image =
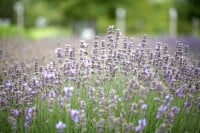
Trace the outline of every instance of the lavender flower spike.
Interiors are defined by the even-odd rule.
[[[71,110],[70,114],[73,121],[76,123],[79,121],[79,113],[81,113],[77,110]]]
[[[141,132],[144,128],[146,125],[146,119],[142,119],[138,120],[138,126],[136,126],[135,131],[137,132]]]
[[[74,88],[72,87],[65,87],[64,90],[64,95],[69,98],[73,95],[72,94]]]
[[[145,104],[142,104],[141,108],[143,109],[141,110],[146,110],[147,108],[147,104],[143,103]]]
[[[12,114],[15,118],[16,117],[18,116],[20,112],[19,113],[18,109],[14,109],[12,110]]]

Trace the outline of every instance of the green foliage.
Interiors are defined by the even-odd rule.
[[[44,38],[55,37],[61,37],[66,36],[70,34],[70,30],[65,27],[64,28],[62,27],[55,27],[39,28],[34,28],[22,29],[20,30],[15,26],[6,27],[0,26],[0,38],[14,37],[18,36],[19,37],[32,39],[36,40]]]
[[[46,18],[49,25],[62,25],[64,19],[62,13],[61,14],[62,10],[58,4],[54,3],[48,3],[45,1],[33,1],[29,0],[31,1],[24,1],[25,9],[25,23],[27,27],[31,27],[35,26],[35,22],[37,18],[41,16]]]
[[[17,34],[17,27],[11,26],[12,27],[8,27],[0,26],[0,37],[2,37],[13,36]]]
[[[14,3],[18,0],[0,0],[0,18],[10,18],[12,22],[15,22],[15,16],[13,7]]]
[[[0,24],[0,38],[5,38],[12,37],[10,38],[15,37],[29,38],[33,38],[30,36],[29,35],[29,31],[26,29],[18,29],[18,27],[14,25],[8,26],[10,27],[5,26],[1,26]]]
[[[133,33],[141,33],[156,34],[154,33],[161,34],[166,34],[168,31],[168,25],[169,21],[168,16],[168,9],[170,5],[170,2],[157,3],[153,3],[149,1],[144,0],[140,1],[138,0],[136,1],[132,1],[127,8],[127,28],[128,32]]]
[[[118,7],[122,7],[126,9],[127,13],[126,20],[126,31],[129,33],[137,33],[160,34],[167,34],[168,32],[169,15],[168,11],[170,7],[175,7],[178,11],[178,31],[181,33],[191,33],[191,22],[193,17],[200,18],[200,5],[199,0],[162,0],[159,2],[154,2],[157,0],[57,0],[59,1],[51,0],[21,0],[25,6],[25,27],[31,27],[35,26],[35,22],[38,17],[41,16],[45,17],[47,19],[48,25],[59,25],[70,27],[77,27],[77,23],[85,23],[83,22],[93,23],[92,27],[96,29],[98,33],[102,33],[103,29],[108,25],[115,25],[115,21],[116,17],[115,12]],[[16,23],[16,15],[13,8],[14,3],[18,0],[0,0],[0,18],[10,18],[12,23]]]
[[[178,28],[179,32],[184,33],[191,33],[192,31],[191,27],[192,21],[193,18],[197,18],[200,19],[200,1],[198,0],[174,0],[173,3],[176,8],[177,8],[178,12]]]
[[[200,19],[200,1],[198,0],[177,0],[179,1],[174,1],[174,5],[177,7],[179,15],[179,17],[183,18],[189,21],[193,18],[191,17],[196,17]]]
[[[44,38],[57,37],[64,37],[68,35],[69,35],[70,31],[66,28],[58,27],[48,27],[46,28],[40,28],[42,29],[38,28],[39,29],[35,28],[32,28],[28,30],[28,36],[33,39],[38,39],[36,40]]]

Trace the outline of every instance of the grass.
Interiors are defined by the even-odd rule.
[[[13,37],[17,35],[18,35],[19,31],[18,33],[18,30],[16,26],[12,26],[8,27],[0,26],[0,37]],[[22,34],[22,33],[23,32],[19,33]]]
[[[63,37],[69,35],[70,32],[67,27],[46,27],[48,28],[43,28],[39,29],[33,28],[29,29],[29,36],[34,39],[38,40],[43,38],[58,37]]]
[[[12,26],[6,27],[0,26],[0,38],[6,38],[19,37],[26,38],[30,39],[37,40],[45,38],[58,37],[64,37],[69,35],[70,33],[69,29],[66,27],[54,27],[50,26],[52,27],[38,28],[30,28],[28,29],[26,28],[19,30],[17,26],[13,25]]]

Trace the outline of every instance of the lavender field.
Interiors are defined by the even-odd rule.
[[[0,133],[56,133],[130,133],[134,132],[139,133],[200,133],[200,60],[199,56],[200,46],[199,40],[183,41],[169,40],[165,38],[153,39],[145,34],[142,38],[127,37],[121,34],[119,29],[109,26],[106,37],[96,37],[90,41],[79,40],[78,38],[62,39],[46,39],[39,41],[31,41],[20,39],[0,39],[0,47]]]

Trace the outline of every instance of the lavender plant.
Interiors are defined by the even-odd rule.
[[[78,44],[72,45],[64,43],[64,47],[56,47],[55,54],[56,59],[52,59],[49,63],[42,65],[36,60],[29,64],[25,62],[16,62],[13,64],[6,60],[3,50],[0,50],[0,69],[1,80],[0,91],[0,132],[24,132],[28,133],[39,132],[57,132],[61,133],[66,132],[96,132],[100,133],[121,132],[154,132],[158,133],[167,132],[200,132],[200,113],[200,88],[200,63],[196,60],[192,60],[189,56],[189,46],[177,41],[174,54],[169,49],[169,45],[157,41],[155,47],[150,44],[147,35],[143,36],[141,42],[134,38],[130,38],[122,35],[119,29],[115,29],[109,25],[107,38],[100,39],[97,35],[91,44],[83,40]]]

